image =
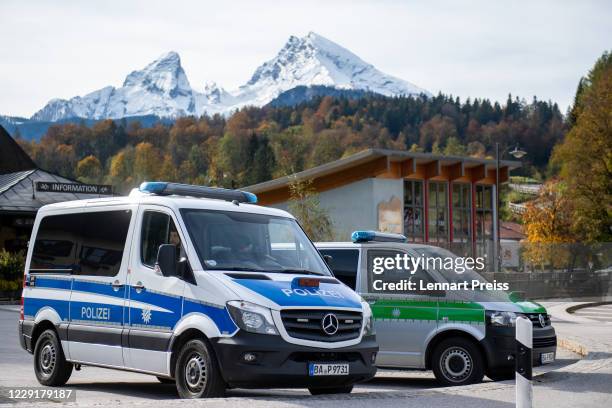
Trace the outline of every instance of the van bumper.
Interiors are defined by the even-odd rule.
[[[257,334],[240,331],[232,338],[217,338],[212,342],[224,379],[230,387],[251,388],[269,387],[274,388],[299,388],[323,386],[329,387],[350,385],[373,378],[377,370],[373,363],[378,349],[374,336],[364,337],[360,343],[353,346],[336,349],[330,349],[302,346],[286,342],[281,336]],[[334,363],[349,363],[349,375],[312,377],[308,375],[308,366],[309,362]],[[248,353],[256,355],[256,362],[246,362],[243,356]]]
[[[489,372],[506,372],[514,370],[515,364],[514,357],[516,353],[515,334],[515,328],[495,327],[487,326],[485,338],[480,342],[485,352]],[[533,337],[532,358],[533,366],[537,366],[541,365],[541,356],[543,353],[556,352],[557,346],[557,341],[555,329],[550,325],[543,328],[534,326],[533,331]]]
[[[31,353],[33,352],[31,341],[32,337],[32,333],[34,326],[34,322],[29,320],[18,320],[18,335],[20,344],[23,349]]]

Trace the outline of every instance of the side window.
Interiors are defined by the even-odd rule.
[[[30,266],[30,272],[37,273],[52,273],[56,272],[65,273],[71,273],[77,264],[75,260],[79,237],[81,224],[80,219],[80,214],[66,214],[64,215],[58,215],[46,216],[41,220],[35,240],[33,253]]]
[[[88,212],[81,214],[81,245],[78,258],[80,266],[74,273],[81,275],[100,276],[107,276],[111,277],[117,275],[121,265],[132,213],[130,210],[116,210],[118,211]]]
[[[141,239],[141,259],[143,264],[150,267],[154,267],[157,257],[157,253],[160,245],[165,244],[173,244],[178,246],[177,256],[181,256],[181,241],[176,227],[171,217],[164,213],[153,211],[146,211],[143,216]]]
[[[375,290],[373,286],[374,280],[382,280],[383,282],[396,283],[406,280],[416,283],[416,290],[411,294],[416,294],[420,285],[419,281],[427,282],[434,282],[430,275],[420,267],[413,275],[411,268],[405,269],[401,263],[402,268],[397,268],[397,265],[389,269],[384,267],[384,272],[379,274],[374,273],[375,268],[380,271],[384,266],[384,259],[391,258],[395,260],[398,255],[403,259],[405,253],[400,251],[390,250],[369,250],[367,255],[368,293],[384,293],[403,294],[402,292],[394,291],[387,291]],[[404,294],[410,294],[407,290]]]
[[[336,278],[354,290],[356,286],[357,270],[358,266],[359,250],[355,249],[320,249],[321,254],[326,255],[330,255],[332,258],[330,266]]]

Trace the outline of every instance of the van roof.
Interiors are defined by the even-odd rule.
[[[315,247],[322,249],[350,249],[367,247],[368,248],[376,248],[380,249],[382,248],[391,249],[395,248],[402,249],[411,249],[416,250],[433,246],[431,245],[420,243],[387,242],[373,242],[355,243],[348,241],[346,242],[315,242]]]
[[[295,218],[289,213],[279,209],[244,203],[238,205],[226,200],[206,198],[196,198],[183,196],[171,195],[166,196],[146,193],[141,192],[137,189],[133,189],[129,196],[88,199],[60,202],[47,205],[40,208],[40,212],[54,211],[66,209],[74,209],[88,207],[98,207],[131,204],[145,204],[165,206],[177,211],[181,209],[204,209],[252,213],[290,218]]]

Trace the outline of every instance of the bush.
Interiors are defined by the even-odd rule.
[[[25,265],[25,260],[23,252],[12,253],[2,249],[0,252],[0,291],[14,291],[19,289],[22,285],[22,283]]]

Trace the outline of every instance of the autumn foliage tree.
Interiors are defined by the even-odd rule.
[[[289,211],[295,216],[310,239],[314,241],[328,241],[332,239],[333,235],[333,224],[329,215],[325,209],[321,207],[318,194],[317,195],[312,185],[312,180],[303,180],[293,177],[289,186],[290,194],[290,198],[288,206]]]
[[[612,242],[612,54],[605,52],[592,69],[580,82],[574,105],[570,113],[571,128],[562,143],[554,149],[553,166],[559,167],[559,175],[567,192],[567,200],[571,205],[571,228],[574,238],[585,242]]]

